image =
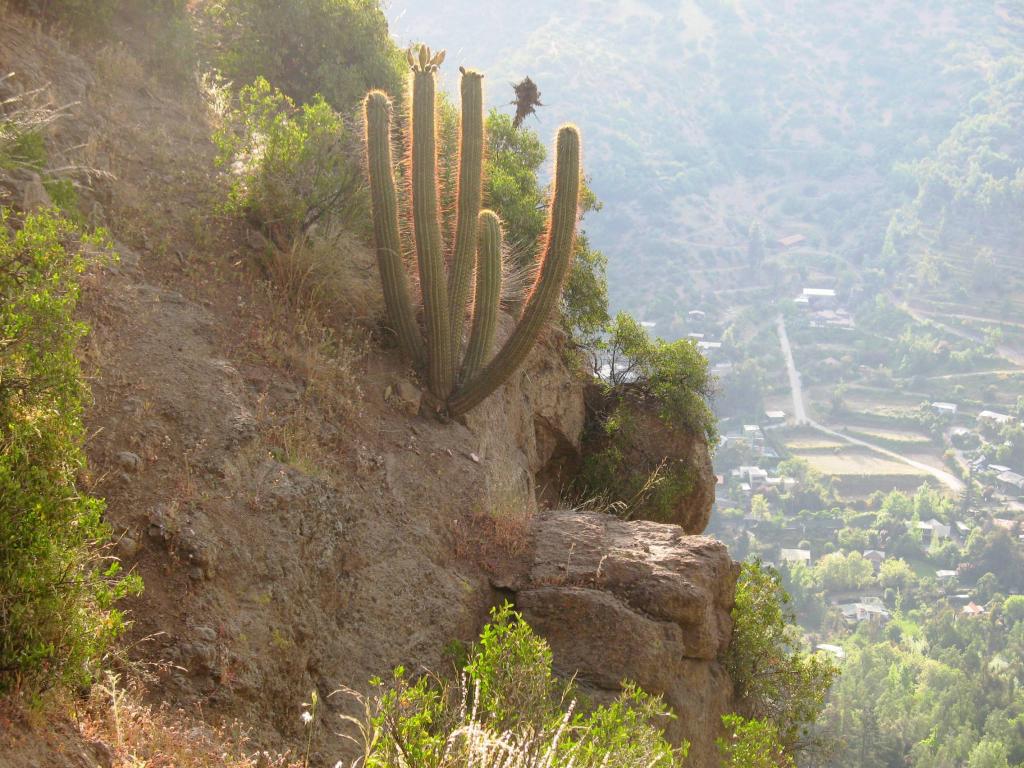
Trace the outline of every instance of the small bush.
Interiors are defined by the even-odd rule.
[[[357,721],[365,746],[364,766],[379,768],[584,768],[612,766],[619,768],[666,768],[679,765],[687,750],[672,748],[654,723],[669,714],[658,697],[651,697],[630,684],[613,704],[577,712],[574,685],[561,681],[552,674],[552,655],[549,647],[508,604],[492,611],[492,620],[471,652],[461,687],[427,675],[414,680],[399,667],[390,682],[375,681],[379,692],[366,702],[366,719]]]
[[[120,576],[117,562],[103,557],[100,549],[110,533],[102,520],[103,502],[80,492],[75,485],[78,473],[84,469],[82,407],[88,395],[73,350],[86,329],[72,318],[78,295],[77,277],[85,267],[84,251],[102,245],[102,236],[85,236],[53,210],[29,216],[18,230],[11,233],[12,218],[6,210],[0,213],[0,693],[19,686],[30,689],[87,681],[98,656],[124,626],[123,614],[113,607],[118,598],[141,588],[137,578]]]
[[[403,57],[389,37],[386,19],[376,0],[220,0],[209,5],[209,11],[221,34],[219,67],[226,76],[241,84],[263,77],[272,82],[298,103],[311,102],[319,94],[336,109],[345,114],[362,99],[368,90],[379,88],[400,99],[406,68]]]
[[[225,109],[222,126],[213,137],[218,148],[218,165],[228,168],[233,177],[227,205],[228,210],[245,214],[255,223],[259,224],[281,245],[286,245],[316,224],[331,219],[346,228],[368,234],[369,198],[358,158],[358,150],[338,113],[320,96],[298,108],[291,98],[260,77],[240,91],[236,104]]]

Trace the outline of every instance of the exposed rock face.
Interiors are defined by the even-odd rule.
[[[627,392],[625,397],[608,398],[598,386],[590,386],[586,394],[587,406],[592,418],[582,449],[584,457],[599,453],[607,447],[609,439],[603,428],[604,419],[618,409],[621,425],[615,436],[615,447],[621,452],[620,471],[635,476],[637,488],[653,473],[660,470],[669,483],[681,477],[684,481],[679,491],[669,496],[657,494],[647,501],[630,505],[632,518],[680,525],[688,534],[700,534],[705,530],[709,521],[714,500],[716,481],[708,444],[702,435],[668,425],[659,415],[659,403],[651,397]]]
[[[506,384],[465,417],[466,424],[474,436],[480,457],[496,462],[496,473],[490,486],[498,492],[513,487],[524,489],[522,496],[531,502],[538,497],[541,501],[556,502],[562,474],[575,470],[579,462],[580,443],[586,416],[583,382],[568,367],[563,360],[564,334],[556,329],[551,329],[531,353],[521,369],[512,375]],[[511,316],[500,316],[499,344],[510,334],[514,324]]]
[[[691,742],[691,765],[715,766],[714,739],[719,733],[721,715],[730,709],[732,686],[718,659],[728,646],[731,632],[731,612],[738,569],[722,543],[705,537],[687,536],[676,526],[645,522],[628,522],[593,513],[559,511],[542,513],[534,520],[534,557],[527,573],[514,575],[506,585],[516,593],[516,604],[530,624],[551,643],[558,671],[577,675],[577,680],[600,697],[617,694],[623,680],[633,680],[649,692],[662,694],[679,716],[666,728],[670,739]]]

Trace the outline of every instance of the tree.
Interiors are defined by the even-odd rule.
[[[977,743],[970,753],[967,768],[1009,768],[1007,747],[999,741],[986,737]]]
[[[776,572],[763,569],[760,563],[742,563],[733,613],[733,634],[725,663],[735,687],[741,716],[769,721],[777,730],[779,741],[789,755],[821,744],[810,730],[824,707],[825,697],[838,671],[831,661],[819,655],[810,655],[800,651],[801,642],[790,605],[790,598],[782,587]]]
[[[873,565],[858,552],[852,552],[848,554],[837,552],[824,556],[815,566],[820,582],[826,590],[839,591],[862,588],[874,580]]]
[[[722,759],[721,768],[795,768],[793,757],[786,753],[779,742],[778,730],[771,722],[747,718],[733,714],[722,716],[723,724],[728,736],[716,740],[716,746]]]
[[[1004,605],[1004,611],[1007,617],[1014,623],[1024,621],[1024,596],[1020,595],[1012,595],[1005,600]]]
[[[917,582],[915,574],[909,565],[903,560],[899,558],[888,558],[882,562],[878,577],[880,584],[884,587],[897,589],[904,592]]]
[[[692,340],[686,339],[670,342],[652,338],[632,316],[619,312],[609,326],[608,337],[599,346],[608,367],[609,386],[625,391],[627,387],[635,395],[655,397],[660,407],[660,416],[667,423],[705,437],[712,446],[717,440],[717,423],[708,403],[714,391],[714,381],[708,370],[708,362]],[[602,359],[595,355],[595,361]]]
[[[224,0],[210,5],[209,11],[221,34],[219,64],[223,72],[235,82],[248,83],[261,76],[299,103],[309,102],[318,93],[337,110],[346,114],[373,88],[379,88],[400,99],[406,68],[404,58],[389,36],[386,18],[375,0]]]

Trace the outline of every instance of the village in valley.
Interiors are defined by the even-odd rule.
[[[767,301],[757,316],[745,311],[717,312],[711,303],[685,311],[685,331],[709,359],[709,368],[719,380],[719,442],[715,462],[719,488],[710,532],[729,543],[735,557],[755,557],[779,570],[800,604],[800,580],[816,582],[822,603],[805,623],[825,650],[842,656],[842,646],[830,642],[864,624],[885,625],[897,607],[892,574],[908,568],[917,582],[949,602],[963,619],[984,615],[993,595],[977,587],[977,564],[967,552],[993,536],[1012,543],[1020,557],[1024,543],[1024,369],[1002,355],[1007,338],[968,324],[954,329],[932,321],[919,322],[907,300],[894,294],[869,294],[863,285],[843,285],[815,274],[815,280],[775,301]],[[892,341],[879,326],[878,314],[892,315],[907,324],[902,335],[929,334],[939,353],[931,363],[935,370],[916,370],[904,360],[893,360]],[[790,235],[766,245],[766,253],[789,259],[807,238]],[[975,319],[977,324],[1001,325],[996,317]],[[962,364],[965,350],[978,365]]]

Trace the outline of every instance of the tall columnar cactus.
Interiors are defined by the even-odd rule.
[[[385,93],[371,92],[365,101],[367,153],[377,253],[387,311],[404,352],[418,368],[426,368],[430,394],[453,416],[465,413],[487,397],[520,367],[557,304],[571,265],[580,187],[580,137],[574,126],[560,128],[556,145],[555,184],[545,244],[534,284],[515,329],[500,350],[488,361],[494,342],[501,291],[501,224],[495,213],[481,209],[484,143],[482,75],[462,69],[462,113],[456,222],[450,272],[446,272],[438,205],[436,136],[435,127],[435,74],[444,58],[444,51],[432,56],[425,46],[406,54],[412,71],[412,130],[409,172],[413,231],[423,303],[425,345],[419,331],[402,260],[396,191],[391,154],[391,105]],[[461,370],[459,364],[475,251],[476,276],[470,336]]]

